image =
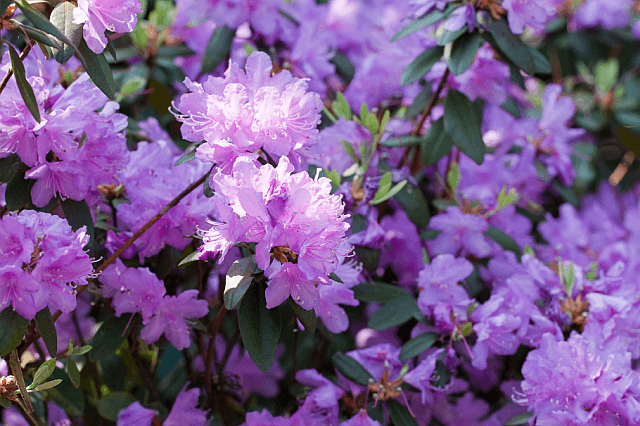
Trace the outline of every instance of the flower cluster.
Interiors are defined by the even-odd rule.
[[[0,219],[0,311],[10,306],[26,319],[33,319],[38,311],[48,307],[53,311],[60,310],[66,314],[76,309],[75,286],[86,284],[93,271],[92,260],[84,250],[84,246],[90,241],[84,227],[74,232],[64,219],[45,213],[26,210],[17,215],[7,215]]]

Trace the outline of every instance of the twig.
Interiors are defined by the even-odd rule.
[[[224,305],[221,305],[219,310],[211,326],[211,328],[205,361],[205,374],[204,372],[205,387],[207,391],[209,401],[211,401],[214,396],[212,382],[211,372],[214,354],[214,342],[221,325],[228,311]]]

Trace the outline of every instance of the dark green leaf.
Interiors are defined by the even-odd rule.
[[[90,359],[93,362],[102,360],[114,354],[119,348],[126,337],[124,333],[126,328],[127,335],[131,331],[131,327],[127,327],[132,314],[126,314],[119,317],[112,317],[103,322],[93,338],[91,344],[92,348],[89,353]]]
[[[545,55],[536,49],[528,46],[528,50],[532,57],[534,62],[535,74],[551,74],[551,66],[549,61]]]
[[[416,300],[411,296],[393,299],[389,302],[378,309],[369,320],[368,327],[375,330],[383,330],[401,325],[413,318],[415,314],[420,315]]]
[[[293,310],[295,315],[300,321],[304,327],[307,332],[313,333],[316,331],[317,325],[317,320],[316,315],[314,309],[308,310],[303,309],[302,307],[293,301],[293,299],[289,298],[290,304]]]
[[[373,379],[372,375],[354,359],[347,355],[341,352],[336,352],[332,357],[333,364],[336,369],[349,380],[355,383],[366,386],[371,378],[372,381]]]
[[[523,425],[528,424],[529,420],[533,417],[533,413],[529,412],[519,415],[514,417],[505,423],[505,426],[512,426]]]
[[[413,338],[403,345],[401,351],[400,356],[400,360],[405,360],[410,359],[419,355],[432,346],[439,339],[439,335],[435,333],[423,333]]]
[[[453,145],[452,139],[445,130],[444,125],[444,120],[441,118],[432,123],[428,133],[422,138],[421,145],[421,153],[423,158],[424,166],[430,166],[434,164],[450,152]]]
[[[97,408],[99,415],[106,419],[113,422],[117,421],[119,412],[130,405],[135,401],[135,397],[127,392],[117,391],[115,392],[111,392],[99,400]]]
[[[522,256],[522,251],[520,247],[516,241],[511,237],[507,234],[495,227],[489,225],[489,228],[483,233],[492,239],[502,247],[503,249],[508,250],[513,252],[517,255],[518,259]]]
[[[254,363],[265,373],[269,371],[274,361],[278,342],[281,331],[281,315],[278,307],[271,309],[266,309],[265,288],[263,283],[257,282],[251,286],[244,296],[238,312],[238,320],[241,338],[246,349]]]
[[[77,201],[70,199],[65,199],[61,204],[65,217],[72,228],[75,231],[86,225],[87,234],[94,240],[94,225],[90,210],[86,202],[87,201]]]
[[[28,109],[37,122],[41,121],[38,103],[32,88],[27,80],[24,67],[20,58],[20,56],[13,46],[4,40],[0,39],[3,42],[8,46],[11,66],[20,94]]]
[[[417,136],[413,136],[409,135],[410,136],[403,136],[391,138],[385,140],[380,142],[381,145],[389,147],[408,146],[414,146],[420,144],[423,138]]]
[[[115,84],[111,70],[104,54],[97,54],[90,50],[85,41],[83,39],[78,48],[85,61],[85,70],[89,75],[94,84],[106,95],[113,100],[115,99]]]
[[[392,399],[387,402],[387,406],[389,411],[389,415],[394,426],[418,426],[416,421],[408,410],[406,406],[394,399]]]
[[[54,371],[56,366],[56,358],[52,358],[42,363],[36,372],[34,376],[33,382],[29,385],[28,389],[36,387],[45,382],[51,375]]]
[[[334,64],[336,68],[336,72],[345,79],[347,86],[351,81],[355,74],[355,67],[348,57],[340,52],[336,52],[334,56],[330,62]]]
[[[7,9],[10,4],[13,3],[13,0],[0,0],[0,16],[2,16]]]
[[[356,246],[354,250],[359,259],[363,264],[364,268],[369,271],[375,271],[379,262],[381,254],[380,249],[373,249],[368,247]]]
[[[48,351],[51,357],[54,358],[57,356],[57,332],[52,317],[51,313],[48,307],[46,307],[35,315],[35,319],[37,327],[44,341]]]
[[[430,229],[423,231],[420,236],[422,240],[426,241],[429,240],[434,240],[441,232],[440,230]]]
[[[85,406],[84,391],[80,389],[75,388],[70,381],[66,373],[61,370],[56,368],[50,377],[52,381],[61,380],[60,384],[47,390],[48,394],[54,402],[72,416],[81,416],[84,414]]]
[[[212,35],[204,52],[202,61],[201,74],[205,74],[209,73],[215,69],[217,65],[221,63],[229,53],[231,48],[231,44],[235,35],[235,31],[225,26],[216,29]]]
[[[3,310],[0,314],[0,357],[3,357],[8,354],[20,344],[28,326],[28,321],[17,313],[10,307]]]
[[[67,373],[70,380],[74,387],[79,388],[81,379],[81,375],[79,370],[74,360],[68,358],[67,363]]]
[[[34,390],[37,391],[43,391],[55,387],[61,383],[62,383],[62,379],[54,379],[56,380],[49,381],[40,385],[35,387]]]
[[[417,188],[412,185],[407,185],[393,198],[401,204],[410,220],[419,228],[426,227],[430,219],[429,208],[425,198],[419,188]]]
[[[199,257],[200,253],[196,250],[195,250],[184,258],[178,265],[179,267],[192,262],[199,260]]]
[[[205,197],[209,198],[213,197],[214,193],[214,191],[210,186],[211,171],[209,173],[203,184],[203,192],[205,196]]]
[[[0,395],[0,405],[5,408],[9,408],[12,406],[12,402],[4,395]]]
[[[440,35],[436,37],[436,41],[439,46],[444,46],[453,41],[457,40],[461,35],[468,32],[467,26],[465,25],[459,29],[454,31],[444,30]]]
[[[75,46],[79,46],[83,33],[83,25],[74,23],[73,20],[73,11],[77,6],[70,2],[64,2],[58,4],[53,10],[50,17],[51,23],[72,42]],[[62,43],[62,49],[53,48],[52,52],[58,62],[64,64],[75,54],[74,49],[70,46]]]
[[[480,128],[480,120],[472,103],[464,94],[456,90],[449,90],[445,100],[444,127],[453,140],[453,142],[461,151],[478,164],[482,164],[485,152],[485,146]]]
[[[432,95],[431,85],[427,84],[413,101],[413,103],[408,107],[406,112],[405,119],[410,120],[415,118],[424,111],[428,104],[431,93]]]
[[[341,283],[343,283],[343,282],[340,277],[336,274],[332,272],[332,273],[329,274],[329,278],[334,281]]]
[[[190,145],[187,149],[183,155],[175,162],[174,167],[190,161],[195,159],[196,147],[195,145]]]
[[[14,175],[8,183],[5,192],[5,200],[7,209],[11,211],[19,210],[25,207],[30,201],[30,195],[31,187],[35,181],[31,180],[25,179],[25,171],[20,171]]]
[[[384,413],[383,404],[379,403],[375,404],[374,402],[370,402],[366,407],[368,416],[372,419],[377,421],[381,424],[385,424]]]
[[[491,18],[488,26],[499,50],[507,56],[511,61],[528,74],[533,75],[536,71],[535,63],[529,47],[523,42],[519,36],[512,33],[505,18],[495,20]]]
[[[510,71],[510,80],[517,85],[522,89],[525,90],[525,81],[523,76],[521,73],[520,69],[512,63],[509,63]]]
[[[33,39],[50,47],[54,48],[61,49],[64,44],[51,37],[45,32],[32,26],[23,24],[20,22],[15,20],[11,20],[11,23],[19,28],[21,33],[23,29],[29,37],[29,38]]]
[[[423,52],[413,61],[405,67],[401,76],[401,85],[403,86],[411,83],[423,77],[427,74],[434,64],[438,62],[442,57],[443,51],[442,47],[435,46]]]
[[[571,187],[568,187],[562,184],[558,181],[554,179],[552,186],[564,199],[566,201],[573,205],[573,206],[578,207],[579,205],[579,201],[575,193]]]
[[[390,41],[394,42],[437,22],[444,19],[456,9],[457,5],[450,4],[442,11],[435,9],[426,15],[415,20],[410,23],[397,32]]]
[[[369,282],[365,283],[362,283],[352,288],[355,298],[360,301],[369,302],[386,303],[398,298],[406,297],[410,297],[409,293],[403,289],[397,286],[381,282]]]
[[[223,298],[225,307],[229,310],[232,310],[236,308],[249,288],[253,280],[253,276],[255,260],[255,256],[240,258],[232,263],[226,275],[224,294]]]
[[[459,75],[466,71],[472,64],[475,58],[477,50],[484,42],[484,40],[480,34],[476,32],[465,34],[455,41],[452,48],[450,58],[448,62],[449,68],[454,75]]]

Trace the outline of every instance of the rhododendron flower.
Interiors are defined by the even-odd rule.
[[[142,12],[142,6],[138,0],[78,0],[78,7],[73,10],[73,22],[76,24],[84,24],[83,29],[83,37],[87,44],[92,51],[99,54],[103,51],[107,44],[107,39],[105,35],[105,31],[120,33],[125,33],[133,31],[137,22],[137,14]]]

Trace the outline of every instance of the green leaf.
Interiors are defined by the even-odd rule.
[[[16,211],[25,207],[30,201],[30,197],[31,187],[36,181],[25,179],[25,171],[23,170],[15,174],[7,184],[5,192],[5,200],[7,209],[11,211]]]
[[[308,310],[303,309],[302,307],[293,301],[293,299],[289,298],[289,301],[295,315],[300,321],[304,327],[307,332],[313,333],[316,331],[317,325],[317,318],[314,309]]]
[[[4,40],[0,39],[0,40],[6,44],[9,50],[11,66],[20,94],[28,109],[36,121],[40,124],[41,118],[39,110],[39,106],[32,88],[27,80],[25,73],[25,70],[19,55],[13,46]]]
[[[379,403],[375,404],[375,402],[369,402],[366,407],[367,413],[370,418],[377,421],[381,424],[385,423],[384,411],[383,404]]]
[[[542,53],[536,49],[529,46],[527,46],[530,53],[533,59],[534,63],[535,73],[538,74],[551,74],[551,66],[549,61],[547,57]]]
[[[62,383],[62,379],[56,379],[42,384],[38,386],[33,389],[35,391],[41,391],[50,389]]]
[[[232,310],[236,308],[249,288],[253,280],[253,276],[255,265],[255,256],[252,256],[239,259],[233,262],[228,271],[226,277],[224,293],[223,297],[225,306],[228,310]]]
[[[345,120],[351,120],[352,114],[351,108],[347,100],[341,92],[336,92],[336,100],[332,104],[332,108],[334,113],[339,117],[341,116],[345,118]]]
[[[398,147],[402,146],[405,147],[410,146],[414,146],[420,144],[424,139],[418,136],[414,136],[408,135],[410,136],[403,136],[391,138],[385,140],[380,142],[381,145],[389,147]]]
[[[91,344],[92,348],[89,352],[90,361],[94,362],[102,360],[112,355],[117,351],[128,334],[131,330],[131,327],[127,327],[132,314],[126,314],[119,317],[112,317],[103,322],[93,338]]]
[[[87,233],[93,241],[94,237],[94,225],[90,210],[86,202],[87,201],[78,201],[70,199],[65,199],[61,204],[62,209],[69,224],[75,232],[76,231],[86,225]]]
[[[335,65],[337,74],[344,78],[347,85],[351,82],[355,74],[355,67],[348,57],[340,52],[336,52],[330,62]]]
[[[379,183],[379,186],[377,191],[374,197],[374,201],[379,198],[383,196],[388,192],[391,187],[392,181],[392,177],[390,172],[386,172],[382,177]]]
[[[447,132],[451,137],[454,143],[461,151],[478,164],[482,164],[485,152],[485,145],[483,141],[480,126],[481,119],[477,115],[475,107],[469,99],[459,91],[450,89],[445,99],[444,126]]]
[[[73,355],[75,356],[79,356],[89,352],[92,348],[93,347],[89,345],[85,345],[76,350],[74,350]]]
[[[265,286],[263,283],[257,282],[251,286],[244,296],[238,312],[238,320],[241,338],[245,347],[254,363],[265,373],[269,371],[274,361],[278,342],[281,331],[281,314],[278,307],[271,309],[266,309]]]
[[[98,412],[101,417],[113,422],[117,421],[119,412],[130,405],[135,401],[135,397],[128,392],[118,391],[111,392],[99,400],[97,407]]]
[[[419,188],[415,187],[412,185],[407,185],[395,196],[395,200],[401,204],[410,220],[419,228],[427,226],[430,219],[429,208],[427,202]]]
[[[199,257],[200,253],[196,250],[195,250],[184,258],[185,259],[182,259],[178,265],[180,267],[189,263],[199,260]]]
[[[528,74],[532,75],[536,72],[535,63],[529,47],[523,42],[519,36],[512,33],[505,18],[497,20],[490,18],[488,27],[499,50],[518,67]]]
[[[185,153],[175,162],[174,167],[185,163],[191,161],[195,159],[196,150],[197,146],[195,145],[190,145],[185,151]]]
[[[416,300],[411,296],[394,299],[381,307],[373,314],[368,323],[368,327],[375,330],[383,330],[401,325],[418,315],[422,315],[421,314],[417,306]]]
[[[454,31],[444,30],[436,36],[436,41],[438,46],[445,46],[450,43],[456,40],[463,34],[468,32],[467,25],[465,25],[459,29]]]
[[[367,283],[362,283],[352,288],[355,298],[360,301],[369,302],[386,303],[398,298],[410,297],[409,293],[403,289],[397,286],[380,282],[369,282]]]
[[[441,59],[444,49],[441,47],[435,46],[423,52],[404,69],[400,81],[402,86],[409,84],[425,76],[433,66],[436,63]]]
[[[595,68],[595,84],[602,93],[607,93],[616,83],[619,73],[619,62],[615,57],[606,61],[598,61]]]
[[[531,419],[532,418],[534,414],[532,412],[528,412],[514,417],[505,423],[505,426],[512,426],[523,425],[528,424],[530,418]]]
[[[334,281],[341,283],[343,283],[342,279],[336,274],[333,272],[329,274],[329,278]]]
[[[72,384],[77,388],[79,388],[81,379],[81,375],[79,370],[74,360],[68,358],[66,367],[67,373]]]
[[[388,200],[400,192],[405,186],[408,182],[409,181],[405,179],[394,186],[384,195],[382,197],[375,199],[370,202],[371,205],[375,205],[383,202]]]
[[[390,41],[394,42],[420,30],[437,22],[444,19],[456,9],[457,5],[450,4],[442,11],[435,9],[426,15],[415,20],[410,23],[397,32]]]
[[[213,71],[228,55],[230,51],[232,42],[235,35],[235,31],[225,26],[223,26],[216,29],[212,35],[207,45],[203,56],[201,70],[201,74],[207,74]]]
[[[495,227],[489,225],[489,228],[483,233],[487,236],[492,239],[497,243],[504,249],[515,253],[519,260],[522,255],[522,250],[516,241],[511,237],[507,234]]]
[[[78,48],[85,61],[85,70],[97,87],[106,95],[113,100],[115,99],[115,84],[112,73],[107,60],[103,53],[97,54],[90,50],[85,41],[83,39],[78,47]]]
[[[4,395],[0,395],[0,405],[5,408],[9,408],[12,406],[12,402]]]
[[[419,426],[409,411],[406,406],[394,399],[392,399],[387,402],[387,406],[389,411],[389,415],[394,425],[399,426]]]
[[[439,335],[435,333],[424,333],[417,336],[410,340],[402,346],[400,356],[400,360],[404,361],[415,357],[419,355],[432,346],[439,339]]]
[[[13,0],[0,0],[0,16],[2,16],[7,9],[12,2],[13,4]]]
[[[35,388],[44,383],[51,375],[54,371],[56,366],[56,358],[52,358],[42,363],[36,372],[34,376],[33,382],[28,386],[28,389]]]
[[[61,370],[56,368],[51,376],[53,382],[60,380],[57,385],[57,386],[47,389],[47,393],[52,400],[69,414],[73,416],[84,416],[85,404],[84,391],[80,389],[75,388],[70,381],[66,373]]]
[[[38,312],[35,317],[37,327],[44,341],[48,351],[51,357],[54,358],[57,356],[57,333],[51,313],[48,307],[46,307]]]
[[[421,152],[424,164],[424,166],[430,166],[434,164],[450,152],[453,146],[452,140],[448,133],[445,131],[443,118],[441,118],[432,123],[430,129],[421,140]]]
[[[558,180],[553,180],[552,187],[562,196],[564,200],[568,202],[577,208],[579,205],[579,201],[575,193],[571,187],[568,187],[562,184]]]
[[[17,313],[10,307],[3,310],[0,314],[0,357],[3,357],[8,354],[20,344],[28,326],[29,322]]]
[[[336,352],[332,357],[333,364],[336,369],[349,380],[355,383],[366,386],[369,382],[370,379],[374,379],[372,375],[354,359],[347,355],[341,352]]]
[[[50,16],[50,22],[76,46],[80,45],[83,35],[83,25],[74,23],[73,20],[73,12],[77,6],[70,2],[64,2],[58,4],[53,10]],[[52,52],[58,62],[64,64],[75,54],[74,49],[70,46],[63,43],[60,49],[54,48]]]
[[[459,185],[461,180],[461,174],[459,166],[457,163],[452,163],[447,173],[446,179],[447,183],[453,194],[457,194]]]
[[[50,47],[54,48],[61,49],[64,44],[63,42],[59,42],[55,39],[51,37],[45,32],[37,28],[27,25],[15,20],[9,21],[18,28],[20,29],[20,32],[25,31],[29,38],[33,39]]]
[[[449,68],[454,75],[459,75],[466,71],[473,63],[478,49],[484,42],[484,40],[480,34],[476,32],[468,33],[462,36],[454,42],[448,64]]]

